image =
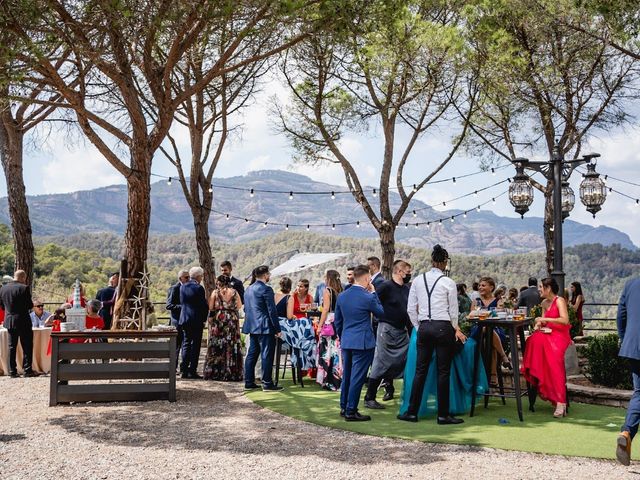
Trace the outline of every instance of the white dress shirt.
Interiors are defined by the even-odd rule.
[[[431,291],[431,320],[450,321],[455,329],[458,325],[458,312],[457,289],[456,283],[452,279],[447,277],[442,277],[436,284],[436,280],[444,274],[440,269],[432,268],[426,275],[426,281]],[[429,303],[427,291],[424,280],[425,277],[421,274],[414,278],[412,282],[409,294],[407,310],[411,321],[415,328],[418,328],[421,321],[429,320]]]

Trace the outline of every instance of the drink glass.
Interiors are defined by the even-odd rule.
[[[478,312],[478,317],[481,321],[487,319],[489,315],[489,311],[487,309],[481,308]]]

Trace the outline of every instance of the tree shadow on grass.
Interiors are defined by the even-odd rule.
[[[407,442],[369,436],[362,436],[349,432],[331,429],[297,421],[262,408],[243,397],[240,385],[212,382],[182,382],[179,386],[177,403],[161,402],[102,404],[80,404],[56,407],[61,416],[48,420],[53,424],[70,432],[86,437],[95,442],[113,445],[242,453],[250,455],[277,455],[294,458],[312,455],[347,464],[370,464],[374,458],[406,464],[425,465],[442,460],[441,452],[458,449],[462,452],[470,450],[474,447],[453,447],[415,443],[408,448]],[[336,412],[336,419],[343,422]],[[276,396],[280,393],[269,393]]]

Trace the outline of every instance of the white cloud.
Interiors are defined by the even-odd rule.
[[[64,193],[92,189],[124,182],[123,176],[92,146],[85,145],[72,150],[67,150],[63,148],[56,148],[53,152],[54,158],[48,162],[42,167],[43,189],[40,193]]]

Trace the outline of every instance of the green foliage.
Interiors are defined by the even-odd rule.
[[[583,351],[588,363],[586,374],[591,381],[599,385],[615,388],[628,389],[632,389],[631,374],[627,360],[618,356],[619,346],[619,337],[615,334],[602,335],[604,336],[589,337],[587,346]]]

